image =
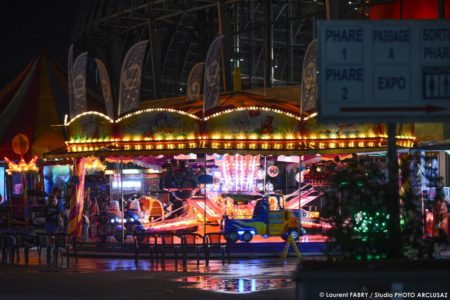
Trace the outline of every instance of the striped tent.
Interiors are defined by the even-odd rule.
[[[0,91],[0,161],[5,157],[16,161],[21,157],[13,151],[12,142],[13,138],[19,134],[26,136],[29,141],[28,151],[24,155],[24,159],[28,161],[35,156],[41,158],[42,154],[65,146],[64,138],[65,130],[63,126],[65,115],[69,113],[67,73],[57,64],[44,54],[32,60],[12,82]],[[81,182],[73,192],[73,196],[70,205],[70,211],[69,232],[75,237],[81,235],[81,219],[83,208],[83,201],[84,197],[83,182]],[[105,112],[102,98],[88,89],[87,100],[88,110]],[[84,178],[84,166],[83,161],[77,161],[76,171],[80,178]]]
[[[67,74],[61,67],[45,54],[42,54],[30,62],[14,80],[0,91],[0,161],[5,156],[15,161],[20,157],[12,149],[12,139],[18,134],[24,134],[30,142],[29,149],[24,156],[27,161],[35,156],[40,157],[44,153],[64,146],[64,127],[59,125],[64,124],[64,116],[69,112],[67,80]],[[104,106],[88,91],[88,109],[93,109],[99,111],[105,111]]]

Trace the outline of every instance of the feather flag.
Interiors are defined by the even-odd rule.
[[[186,95],[187,101],[195,101],[200,99],[201,81],[203,74],[203,72],[204,62],[201,62],[194,65],[191,70],[188,78],[187,85],[187,91]]]
[[[95,59],[96,62],[100,80],[101,84],[102,91],[105,102],[106,111],[108,116],[113,119],[114,118],[113,101],[112,93],[111,88],[109,76],[106,67],[103,62],[99,59]]]
[[[221,49],[223,40],[223,36],[219,36],[213,41],[208,50],[205,65],[204,87],[204,91],[203,95],[204,99],[204,107],[203,112],[205,112],[220,105],[220,75],[221,53]]]
[[[84,52],[77,57],[73,65],[72,73],[70,76],[73,95],[72,102],[70,106],[70,115],[71,119],[80,114],[86,111],[87,107],[86,90],[86,72],[87,56],[87,52]]]
[[[120,116],[128,112],[135,110],[139,108],[139,94],[142,72],[142,67],[146,48],[148,41],[146,40],[137,43],[128,51],[123,61],[120,80],[119,100],[118,115]]]
[[[308,47],[305,53],[303,64],[303,69],[301,87],[301,96],[300,113],[310,110],[316,106],[318,92],[317,79],[317,39],[311,42]]]

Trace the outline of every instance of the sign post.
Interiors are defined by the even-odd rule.
[[[450,118],[450,100],[450,85],[450,20],[420,21],[388,20],[386,21],[324,21],[319,23],[319,71],[320,81],[319,118],[325,121],[384,122],[444,120]]]
[[[389,226],[391,250],[390,258],[400,257],[400,216],[397,151],[395,138],[397,122],[408,121],[436,121],[450,118],[450,21],[441,20],[435,21],[390,21],[325,21],[319,23],[319,90],[319,117],[322,121],[345,122],[385,122],[388,126],[388,153],[390,196],[390,217]]]

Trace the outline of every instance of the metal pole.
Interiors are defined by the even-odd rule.
[[[207,203],[206,196],[207,198],[206,191],[206,182],[204,185],[203,197],[204,195],[204,225],[203,236],[207,235],[206,234],[206,227],[207,223],[206,218],[206,201]],[[205,169],[205,175],[207,175],[207,154],[205,153],[204,163]]]
[[[300,155],[299,158],[299,166],[298,171],[299,177],[298,194],[299,198],[298,209],[298,234],[300,238],[302,226],[302,213],[301,194],[301,171],[302,155]]]
[[[156,79],[155,69],[154,56],[154,50],[153,33],[151,23],[150,21],[148,24],[149,35],[150,47],[149,52],[151,63],[152,74],[153,88],[153,94],[155,99],[159,98],[158,97]]]
[[[221,59],[222,75],[222,79],[224,91],[227,91],[227,87],[225,70],[224,55],[223,44],[225,43],[222,43],[221,50]],[[221,5],[220,1],[218,0],[217,3],[218,24],[219,34],[221,35],[223,34],[222,25]]]
[[[266,182],[267,166],[267,158],[265,154],[264,157],[264,172],[263,183],[264,185],[263,190],[265,196],[266,193]]]
[[[124,242],[125,235],[124,232],[125,227],[124,220],[125,214],[124,216],[123,198],[123,165],[122,156],[120,159],[120,203],[121,207],[122,223],[122,241]]]
[[[389,174],[390,196],[388,200],[390,201],[389,206],[389,213],[390,217],[389,222],[390,228],[389,232],[390,246],[391,244],[390,254],[391,258],[395,259],[400,257],[401,238],[400,221],[399,187],[398,176],[398,164],[396,140],[396,123],[392,122],[388,122],[388,158]]]
[[[272,0],[265,0],[264,3],[264,89],[272,87],[272,29]]]

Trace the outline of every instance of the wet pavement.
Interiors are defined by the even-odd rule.
[[[299,261],[293,257],[285,260],[276,258],[270,259],[233,259],[230,264],[222,265],[221,260],[211,260],[209,266],[205,266],[203,260],[198,267],[195,260],[189,260],[186,266],[182,266],[181,259],[176,265],[173,259],[168,259],[163,267],[159,262],[152,264],[149,259],[141,259],[136,266],[134,259],[96,258],[79,258],[77,263],[72,257],[69,269],[62,260],[57,267],[44,264],[39,265],[36,253],[32,249],[29,266],[24,266],[23,261],[15,265],[0,265],[0,299],[144,299],[183,299],[187,298],[196,299],[294,299],[294,284],[291,280],[291,275]]]

